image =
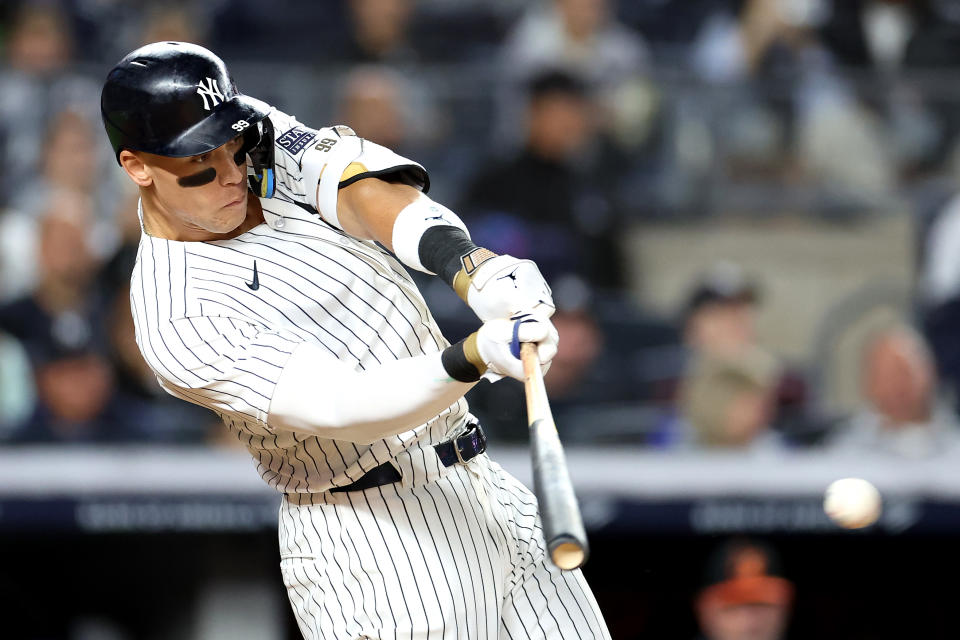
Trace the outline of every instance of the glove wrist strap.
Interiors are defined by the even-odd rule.
[[[460,298],[466,302],[468,291],[473,275],[482,263],[497,256],[498,255],[485,248],[480,247],[476,247],[469,252],[459,257],[459,269],[454,276],[451,284],[454,290]]]

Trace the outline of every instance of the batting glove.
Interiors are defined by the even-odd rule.
[[[495,318],[484,323],[477,333],[477,350],[486,367],[483,377],[493,382],[507,376],[523,381],[525,377],[522,362],[520,358],[520,343],[528,342],[536,343],[542,371],[545,375],[556,352],[557,354],[559,335],[549,318],[526,314],[509,319],[503,318]]]
[[[483,322],[498,318],[505,319],[522,312],[529,312],[542,318],[548,318],[553,315],[555,308],[550,289],[535,263],[530,260],[521,260],[508,255],[500,255],[486,260],[469,276],[464,268],[456,275],[453,285],[455,290]]]

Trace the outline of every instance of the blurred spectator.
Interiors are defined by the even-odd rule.
[[[53,315],[63,312],[78,311],[90,303],[91,287],[97,264],[96,256],[89,242],[93,218],[92,202],[80,192],[65,189],[49,192],[45,207],[40,215],[39,242],[38,248],[39,280],[32,297],[44,310]]]
[[[431,196],[439,201],[452,202],[459,194],[459,186],[473,168],[476,153],[470,147],[470,143],[451,143],[455,121],[448,110],[448,105],[439,103],[436,94],[422,74],[405,72],[384,64],[362,64],[353,67],[343,75],[338,83],[332,121],[350,126],[360,136],[382,145],[427,167],[431,175]],[[412,274],[422,289],[427,284],[419,274]]]
[[[724,542],[715,549],[708,559],[702,587],[695,600],[695,612],[701,632],[700,640],[785,640],[794,598],[794,585],[783,576],[779,556],[773,548],[758,540],[735,538]]]
[[[116,173],[105,171],[107,163],[114,163],[108,146],[100,144],[100,134],[94,131],[92,123],[85,115],[68,109],[57,113],[52,119],[39,147],[42,151],[38,172],[25,181],[10,197],[10,207],[0,219],[0,263],[5,275],[0,291],[0,300],[7,300],[25,293],[36,283],[38,262],[36,252],[39,220],[50,207],[51,197],[55,200],[67,193],[92,203],[94,216],[87,231],[91,239],[89,247],[99,260],[112,252],[117,240],[112,216],[121,183],[106,177]]]
[[[424,147],[436,142],[442,132],[443,126],[432,108],[426,89],[409,80],[399,72],[382,65],[362,65],[352,69],[345,77],[341,86],[335,121],[350,126],[360,136],[387,147],[403,155],[425,162],[421,157]]]
[[[733,263],[721,262],[712,266],[693,287],[683,310],[684,341],[692,350],[702,354],[714,356],[731,356],[757,342],[756,321],[758,294],[758,285],[748,278],[741,268]]]
[[[419,56],[409,40],[409,27],[414,5],[413,0],[349,0],[350,38],[343,53],[346,61],[357,63],[383,63],[401,67],[416,64],[419,60]]]
[[[676,428],[677,441],[672,444],[684,447],[739,450],[760,453],[780,450],[784,443],[781,438],[770,426],[775,418],[775,396],[778,367],[775,359],[758,347],[748,347],[733,356],[722,357],[706,356],[697,361],[682,384],[679,407],[685,423]]]
[[[722,8],[705,23],[694,49],[694,64],[702,78],[712,82],[734,85],[738,89],[725,98],[722,104],[709,104],[702,116],[713,120],[721,157],[730,172],[764,178],[788,179],[798,164],[806,177],[814,178],[846,198],[859,191],[872,196],[889,188],[893,168],[880,123],[864,109],[834,67],[835,61],[818,37],[816,27],[826,19],[824,2],[781,3],[774,0],[746,0],[737,14]]]
[[[335,121],[348,125],[360,136],[399,152],[410,129],[406,126],[407,116],[404,110],[401,82],[395,73],[386,68],[364,66],[352,70],[343,82],[338,111]]]
[[[0,73],[0,154],[5,168],[0,178],[0,206],[19,193],[39,171],[45,129],[52,114],[67,109],[82,113],[91,120],[99,117],[99,83],[72,72],[73,41],[69,17],[56,2],[23,2],[14,15],[4,49],[6,66]]]
[[[139,236],[139,224],[128,224],[128,241],[104,271],[99,270],[101,261],[90,245],[97,240],[91,232],[93,219],[89,199],[77,191],[54,190],[40,218],[38,252],[39,275],[36,287],[30,294],[0,306],[0,330],[16,338],[26,351],[33,372],[37,401],[31,417],[5,436],[11,442],[115,442],[138,441],[195,442],[204,440],[215,417],[208,411],[178,402],[161,391],[152,372],[144,363],[136,345],[129,301],[129,280],[137,252],[133,235]],[[126,211],[126,219],[136,220],[134,210]],[[136,203],[126,200],[127,208]]]
[[[862,354],[860,377],[863,407],[846,422],[840,425],[826,444],[836,451],[881,452],[909,458],[920,458],[955,450],[960,443],[960,428],[955,415],[939,396],[937,378],[932,356],[919,333],[905,325],[895,325],[877,331],[866,341]]]
[[[10,201],[11,209],[32,217],[37,217],[45,205],[49,192],[61,189],[76,191],[91,199],[93,203],[95,217],[104,220],[108,219],[112,212],[116,198],[117,183],[109,178],[116,172],[106,170],[108,162],[114,162],[113,158],[101,143],[101,133],[93,128],[95,123],[82,114],[69,109],[53,114],[40,145],[41,153],[38,175],[14,192]]]
[[[144,15],[142,32],[138,46],[154,42],[171,41],[189,42],[195,44],[206,45],[207,33],[206,14],[193,3],[165,3],[158,6],[152,6]]]
[[[111,65],[133,49],[147,43],[161,41],[187,41],[208,46],[209,27],[217,11],[222,9],[247,15],[250,7],[240,6],[239,0],[207,0],[201,3],[194,0],[144,0],[134,3],[123,0],[69,0],[69,4],[78,41],[85,45],[75,53],[84,61],[102,65]],[[234,33],[237,39],[243,40],[244,34]]]
[[[955,66],[960,52],[960,15],[956,10],[956,3],[937,0],[829,0],[827,17],[818,29],[821,39],[839,65],[860,70],[869,70],[880,85],[858,93],[862,102],[882,119],[889,129],[888,139],[902,176],[909,178],[920,176],[942,164],[951,154],[955,155],[960,122],[953,98],[932,89],[924,74],[931,71],[941,73]]]
[[[106,339],[101,307],[91,287],[97,262],[88,246],[88,234],[92,219],[89,201],[79,193],[63,191],[56,193],[42,219],[39,234],[39,281],[31,296],[15,300],[0,307],[0,329],[17,338],[28,353],[34,372],[38,400],[35,412],[24,428],[13,435],[13,439],[23,441],[84,441],[112,439],[117,422],[103,419],[110,412],[113,393],[113,378],[103,353]]]
[[[682,313],[683,338],[692,362],[705,358],[737,359],[742,353],[761,346],[756,328],[760,291],[759,285],[736,263],[721,261],[712,265],[699,276],[690,291]],[[780,362],[774,393],[774,427],[791,437],[793,431],[806,429],[806,421],[810,420],[807,407],[808,385],[801,371]]]
[[[72,57],[73,41],[69,23],[69,15],[61,9],[61,5],[55,2],[21,2],[18,14],[14,17],[10,35],[6,42],[7,62],[14,69],[39,76],[49,76],[57,73],[69,65]]]
[[[922,78],[903,70],[945,68],[955,64],[960,23],[949,19],[936,2],[891,0],[799,0],[791,3],[774,0],[746,0],[737,14],[729,8],[720,8],[704,23],[693,51],[694,66],[703,78],[713,83],[739,83],[739,91],[717,103],[711,100],[711,112],[703,116],[714,120],[724,158],[742,170],[746,166],[756,172],[778,164],[782,178],[795,181],[794,159],[809,177],[828,188],[839,203],[874,199],[889,193],[895,177],[928,170],[945,159],[960,123],[953,110],[921,88]]]
[[[477,175],[467,189],[464,202],[459,208],[470,227],[475,241],[498,252],[526,256],[534,259],[549,281],[568,275],[574,275],[597,287],[617,288],[624,284],[624,266],[619,244],[619,212],[611,197],[612,183],[617,180],[616,163],[596,136],[590,93],[581,80],[563,71],[547,71],[533,78],[528,89],[529,98],[527,113],[528,131],[523,149],[508,160],[493,163]]]
[[[609,352],[617,350],[632,350],[633,344],[609,344],[602,325],[601,309],[596,295],[579,280],[568,278],[554,281],[552,287],[557,310],[551,319],[560,335],[563,346],[559,348],[544,382],[551,399],[551,406],[559,414],[587,405],[641,399],[639,386],[612,365]]]
[[[551,374],[544,381],[548,394],[561,403],[575,397],[585,390],[584,378],[594,366],[604,346],[604,340],[596,319],[588,309],[580,308],[556,313],[552,319],[557,330],[563,337],[564,345],[563,354],[558,353],[551,365]]]
[[[36,383],[38,403],[34,414],[25,427],[12,435],[10,441],[29,443],[61,443],[121,441],[126,439],[123,429],[123,418],[112,405],[114,380],[108,364],[101,353],[102,346],[85,340],[92,337],[88,334],[69,344],[59,342],[61,337],[54,334],[63,327],[48,325],[52,334],[45,338],[34,328],[28,338],[29,347]],[[41,316],[33,316],[33,320],[43,322]],[[56,320],[64,320],[69,316],[62,316]]]
[[[549,0],[531,4],[507,38],[503,46],[500,63],[504,80],[501,144],[509,144],[520,137],[514,123],[522,122],[522,89],[531,78],[547,69],[560,68],[584,78],[596,93],[605,112],[602,122],[605,130],[628,147],[635,147],[647,139],[656,109],[656,92],[647,80],[648,64],[647,48],[640,35],[616,20],[614,3],[607,0]]]

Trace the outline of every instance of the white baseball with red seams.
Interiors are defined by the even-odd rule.
[[[831,519],[843,528],[854,529],[870,526],[878,520],[882,510],[882,499],[880,493],[873,484],[864,479],[851,477],[839,479],[831,483],[825,491],[824,500],[824,510]]]

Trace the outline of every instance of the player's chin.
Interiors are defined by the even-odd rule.
[[[246,207],[245,202],[240,206],[229,206],[223,207],[218,211],[216,215],[209,218],[204,227],[207,231],[220,234],[230,233],[242,224],[246,217]]]

